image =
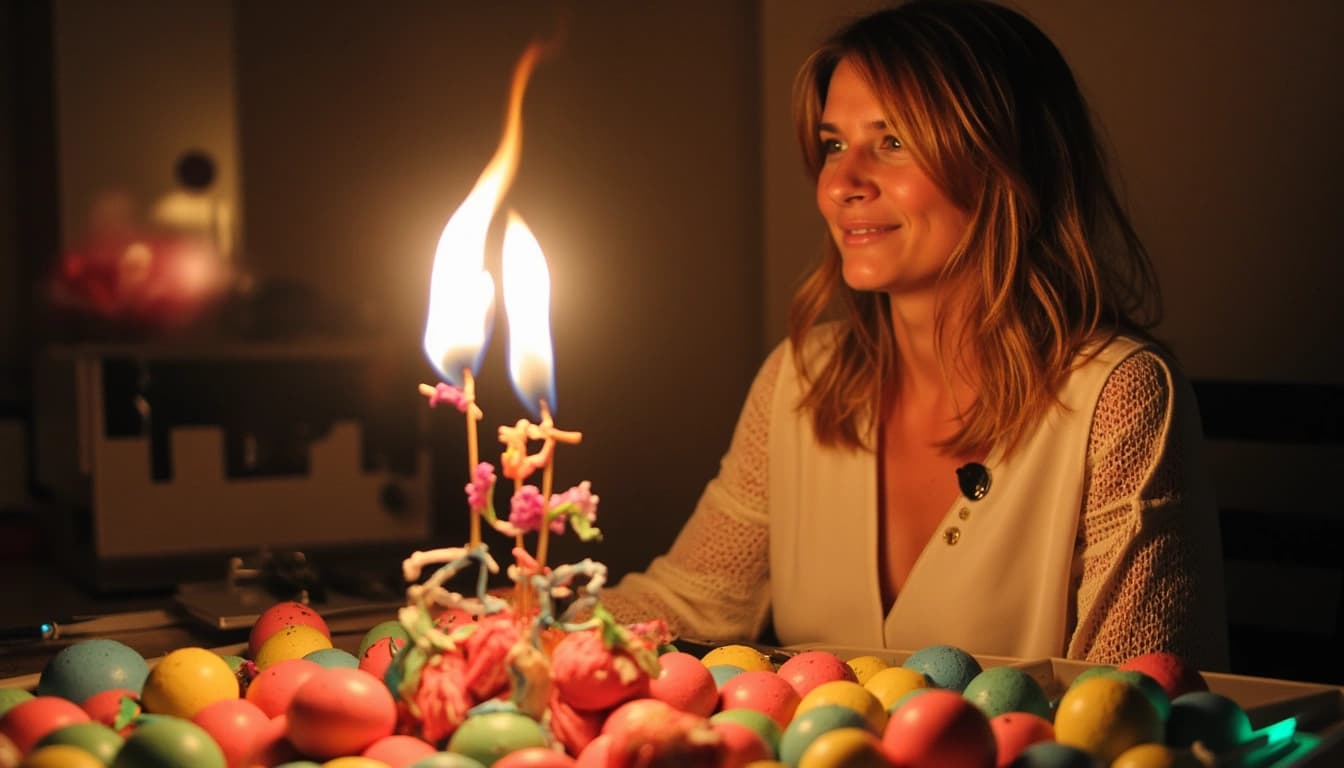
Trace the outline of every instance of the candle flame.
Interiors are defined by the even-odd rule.
[[[535,42],[529,45],[517,62],[513,74],[504,129],[498,148],[471,191],[446,224],[437,245],[430,283],[430,294],[423,346],[427,358],[443,378],[460,387],[464,385],[463,371],[478,372],[492,323],[495,291],[494,281],[484,267],[486,243],[491,223],[515,176],[521,151],[522,121],[522,102],[528,80],[545,47]]]
[[[518,214],[511,211],[504,237],[502,265],[504,284],[504,299],[509,325],[509,364],[510,376],[517,396],[534,418],[540,419],[542,400],[551,410],[555,409],[554,359],[549,320],[550,294],[550,279],[545,257],[533,234]]]

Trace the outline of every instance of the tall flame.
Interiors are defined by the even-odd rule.
[[[550,277],[545,257],[533,234],[517,213],[510,211],[503,244],[502,268],[504,281],[504,299],[509,325],[509,365],[510,375],[516,394],[535,419],[541,420],[540,402],[544,400],[551,411],[555,410],[554,358],[549,319],[550,299]]]
[[[515,176],[521,151],[523,97],[531,74],[544,49],[542,44],[534,42],[521,55],[513,72],[505,124],[500,144],[472,190],[446,224],[437,245],[430,283],[430,294],[423,346],[427,358],[441,376],[458,387],[463,386],[464,370],[478,372],[492,323],[495,290],[494,281],[484,267],[486,242],[491,222]]]

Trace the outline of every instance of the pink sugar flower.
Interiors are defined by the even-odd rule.
[[[452,405],[460,411],[465,413],[468,409],[470,403],[462,390],[448,383],[438,382],[431,392],[427,392],[428,402],[431,407],[435,407],[441,402],[446,402]]]
[[[472,511],[479,513],[485,510],[492,502],[492,492],[496,479],[493,465],[487,462],[479,462],[473,472],[471,482],[465,486],[469,506]]]
[[[508,521],[521,531],[535,531],[539,529],[542,521],[543,507],[543,500],[539,490],[534,485],[524,485],[511,497],[510,511]]]

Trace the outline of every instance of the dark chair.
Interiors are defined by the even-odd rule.
[[[1193,383],[1199,404],[1220,510],[1224,561],[1227,579],[1231,672],[1238,674],[1344,685],[1344,386],[1298,383],[1197,379]]]

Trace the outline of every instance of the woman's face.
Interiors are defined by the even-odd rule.
[[[844,280],[853,290],[884,291],[896,296],[931,292],[941,269],[969,226],[970,215],[956,206],[919,166],[886,121],[880,100],[850,61],[842,60],[832,74],[818,132],[825,158],[817,183],[817,202],[842,258]]]

